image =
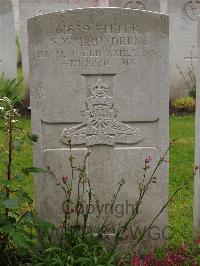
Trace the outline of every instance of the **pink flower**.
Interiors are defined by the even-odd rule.
[[[157,177],[153,176],[152,178],[152,182],[155,183],[157,183]]]
[[[140,261],[138,256],[136,255],[134,255],[133,258],[132,262],[132,266],[140,266]]]
[[[150,163],[150,162],[154,159],[150,156],[146,158],[145,161],[146,164]]]
[[[151,253],[147,255],[144,260],[145,264],[143,264],[147,266],[151,265],[152,261],[153,263],[154,258],[154,254],[152,253]]]
[[[186,245],[183,243],[182,243],[179,249],[180,253],[185,253],[186,251]]]
[[[65,185],[68,181],[69,177],[67,176],[63,176],[62,179],[62,180]]]

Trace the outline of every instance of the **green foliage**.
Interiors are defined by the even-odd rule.
[[[30,140],[30,141],[35,142],[39,141],[38,140],[38,136],[35,134],[28,133],[27,135]]]
[[[14,104],[20,101],[20,91],[19,87],[21,86],[22,80],[19,80],[19,81],[16,79],[10,80],[5,78],[4,75],[1,75],[0,78],[0,98],[6,97],[11,100]]]
[[[34,222],[33,201],[21,185],[22,180],[26,178],[25,173],[36,171],[35,167],[24,168],[23,171],[16,172],[13,166],[14,152],[21,152],[23,145],[26,141],[30,141],[23,129],[18,126],[18,119],[17,121],[18,114],[16,110],[14,109],[13,104],[8,98],[4,97],[3,99],[0,99],[0,117],[4,119],[4,123],[1,123],[1,131],[5,134],[4,142],[1,143],[0,154],[0,164],[2,165],[0,177],[0,257],[1,265],[19,265],[20,257],[22,258],[27,251],[33,247],[36,237],[33,233],[35,227]],[[26,219],[29,213],[32,217],[31,221]]]
[[[67,238],[74,240],[70,244],[65,246],[59,245],[56,246],[48,244],[42,252],[35,252],[31,259],[31,265],[58,265],[79,266],[86,265],[84,266],[107,265],[117,265],[118,257],[116,254],[113,254],[106,249],[104,243],[100,241],[92,235],[89,236],[83,240],[80,235],[76,230],[68,230],[64,233],[67,234]]]
[[[194,88],[189,92],[189,96],[193,98],[194,99],[196,99],[196,88]]]
[[[172,103],[172,107],[174,112],[177,113],[191,113],[195,112],[195,110],[196,102],[194,98],[187,96],[188,97],[184,97],[174,100]]]

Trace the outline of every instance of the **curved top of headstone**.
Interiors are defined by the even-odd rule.
[[[155,11],[145,10],[143,10],[135,8],[134,9],[128,6],[126,7],[85,7],[73,8],[66,10],[55,11],[48,13],[39,14],[35,16],[28,18],[28,21],[30,21],[35,18],[37,18],[43,16],[58,16],[60,13],[60,15],[69,14],[72,12],[77,13],[85,11],[88,12],[116,12],[129,12],[131,15],[131,12],[141,12],[145,14],[154,14],[158,16],[160,16],[160,15],[168,17],[168,15],[167,14],[163,14]]]
[[[66,32],[66,29],[58,29],[60,23],[64,22],[69,24],[71,23],[78,23],[81,21],[82,24],[87,22],[87,20],[92,27],[93,22],[97,23],[101,23],[105,21],[108,23],[120,23],[124,24],[128,23],[132,20],[135,24],[140,23],[143,25],[143,31],[147,30],[148,32],[152,30],[161,29],[161,32],[168,33],[168,15],[155,12],[151,11],[128,8],[114,7],[91,7],[87,8],[81,8],[58,11],[49,13],[39,14],[35,16],[29,18],[27,23],[29,32],[29,39],[33,34],[35,39],[37,33],[42,37],[40,33],[44,36],[52,35],[52,33],[57,34],[64,34],[71,33],[73,35],[73,30]],[[74,34],[82,33],[81,32],[85,34],[87,32],[87,28],[79,28],[77,24],[77,28],[74,32]],[[90,32],[94,35],[94,30]],[[105,13],[105,17],[101,18]],[[49,25],[50,22],[51,28]]]

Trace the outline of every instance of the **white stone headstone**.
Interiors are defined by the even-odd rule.
[[[92,151],[87,161],[87,172],[100,203],[103,217],[106,215],[104,207],[110,203],[121,179],[125,178],[126,182],[120,193],[116,204],[125,208],[122,217],[118,217],[116,209],[109,220],[109,225],[116,230],[117,225],[127,219],[139,194],[138,183],[143,179],[143,170],[145,158],[151,156],[156,160],[168,149],[168,104],[169,100],[168,79],[168,16],[131,9],[105,8],[99,9],[80,9],[43,15],[30,19],[28,23],[29,39],[30,73],[32,117],[33,132],[39,135],[39,140],[34,149],[34,164],[39,167],[50,167],[58,179],[64,176],[71,176],[69,154],[68,137],[72,142],[72,152],[77,164],[82,163],[87,152]],[[39,214],[52,222],[59,224],[63,216],[62,209],[63,193],[49,174],[36,176],[36,203]],[[165,163],[157,174],[158,182],[151,187],[144,200],[141,213],[137,220],[137,224],[141,230],[150,223],[153,218],[160,210],[168,198],[168,167]],[[163,243],[168,220],[166,209],[156,222],[150,237],[153,243],[158,245]],[[94,215],[89,225],[96,225],[102,220]],[[112,229],[109,233],[115,233]]]
[[[27,25],[27,19],[30,17],[41,14],[61,10],[66,10],[70,8],[70,0],[19,0],[19,4],[20,24],[20,38],[22,57],[22,64],[24,80],[25,90],[25,97],[28,101],[29,97],[29,69],[28,50],[28,46]]]
[[[189,72],[194,68],[193,74],[195,73],[197,57],[197,24],[196,20],[198,15],[200,15],[200,1],[194,0],[193,1],[187,0],[175,0],[171,1],[168,1],[167,13],[169,14],[170,20],[170,84],[170,97],[174,98],[189,94],[189,88],[192,84],[191,80],[189,76]],[[191,83],[188,87],[187,82]],[[183,73],[184,79],[182,76]],[[186,80],[185,82],[184,77]]]
[[[5,76],[5,77],[9,79],[13,79],[17,77],[17,68],[16,49],[15,30],[14,25],[14,21],[12,4],[10,0],[0,0],[0,76],[3,72]]]
[[[108,1],[110,0],[71,0],[71,8],[79,8],[94,7],[107,7],[108,5]]]
[[[144,10],[154,11],[159,12],[160,10],[160,0],[109,0],[109,6],[114,7],[130,8]]]
[[[14,17],[15,29],[16,33],[19,33],[20,29],[19,18],[19,0],[12,0],[14,13]]]
[[[200,230],[200,75],[198,70],[197,74],[196,98],[196,121],[195,125],[196,129],[195,134],[195,166],[199,166],[198,167],[197,173],[194,180],[194,200],[193,219],[194,231],[197,236],[199,236]],[[197,42],[198,46],[197,55],[198,56],[197,67],[199,70],[200,64],[200,21],[198,18],[198,25],[197,32],[198,30]]]

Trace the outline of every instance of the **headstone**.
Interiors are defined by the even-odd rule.
[[[191,1],[187,0],[175,0],[171,1],[168,1],[168,6],[167,11],[169,15],[170,19],[170,95],[171,98],[176,98],[185,95],[189,94],[189,89],[193,84],[193,79],[189,76],[189,72],[191,72],[191,75],[195,75],[196,64],[197,58],[197,26],[196,19],[200,12],[200,1],[195,0]]]
[[[170,0],[160,0],[160,13],[168,14],[167,13],[168,1]]]
[[[194,202],[193,217],[193,221],[194,231],[195,235],[199,237],[200,229],[200,79],[199,70],[197,73],[196,99],[196,119],[195,144],[195,166],[198,166],[199,170],[198,168],[194,181]],[[198,70],[200,66],[200,21],[198,18],[198,26],[197,30],[198,34],[197,39],[198,48],[197,53],[198,59],[197,64]]]
[[[107,7],[108,5],[108,1],[110,0],[71,0],[71,8],[79,8],[94,7]]]
[[[10,0],[0,0],[0,76],[3,72],[7,79],[13,79],[17,77],[17,68],[16,49],[15,33],[14,24],[13,11],[12,4]]]
[[[19,20],[19,0],[12,0],[13,5],[14,15],[15,29],[16,33],[19,33],[20,29]]]
[[[168,104],[169,100],[168,81],[168,17],[157,13],[128,9],[109,8],[91,9],[72,10],[44,15],[32,18],[28,21],[29,43],[32,119],[33,132],[39,135],[39,140],[34,149],[34,165],[44,168],[48,165],[60,181],[62,176],[71,176],[71,170],[69,161],[70,151],[67,140],[71,139],[73,157],[78,165],[82,163],[87,152],[92,151],[87,161],[87,172],[102,209],[102,218],[93,215],[89,225],[97,225],[106,214],[105,206],[109,205],[121,179],[125,178],[126,182],[120,193],[115,206],[121,206],[124,211],[119,219],[116,208],[108,223],[113,229],[107,233],[114,233],[118,224],[124,222],[128,217],[139,194],[138,184],[143,178],[143,170],[145,158],[151,156],[156,160],[168,149]],[[59,225],[63,216],[62,209],[63,191],[58,187],[50,174],[44,176],[36,175],[36,202],[38,213],[44,218]],[[166,164],[159,169],[157,174],[158,182],[151,187],[144,200],[141,213],[136,221],[141,230],[150,223],[168,199],[168,168]],[[167,210],[165,210],[156,222],[150,237],[154,245],[164,244],[167,222]],[[129,230],[128,238],[132,236]]]
[[[27,26],[27,19],[30,17],[41,14],[60,10],[65,10],[70,8],[70,0],[19,0],[19,4],[20,24],[20,38],[22,57],[22,64],[24,80],[25,92],[25,100],[29,101],[29,68],[28,51],[28,47]]]
[[[159,12],[160,10],[160,0],[109,0],[109,6],[114,7],[130,8],[144,10],[154,11]]]

